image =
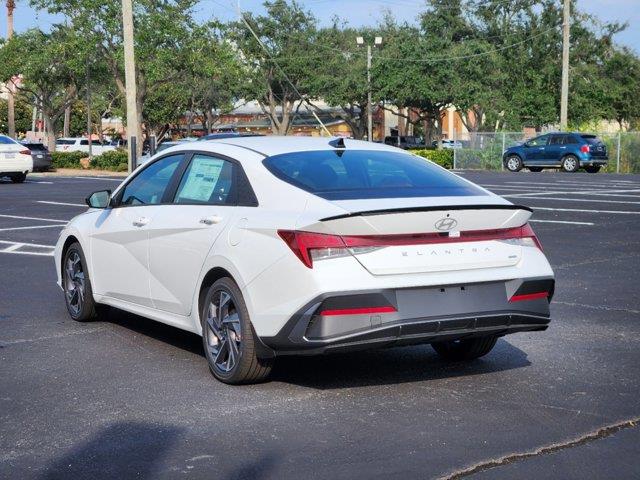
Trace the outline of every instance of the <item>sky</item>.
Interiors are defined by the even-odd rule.
[[[355,27],[375,25],[382,17],[385,11],[390,10],[397,19],[411,22],[424,4],[423,0],[298,0],[324,24],[328,24],[335,15],[347,20],[350,25]],[[640,0],[577,0],[578,9],[592,14],[604,21],[628,22],[628,28],[614,38],[617,43],[628,46],[640,55]],[[16,0],[16,9],[14,13],[15,28],[17,33],[36,26],[46,31],[52,24],[62,22],[62,17],[53,16],[44,11],[38,11],[31,8],[26,0]],[[235,11],[236,0],[201,0],[197,8],[197,16],[203,20],[214,16],[223,20],[236,19],[237,15]],[[263,0],[241,0],[242,11],[261,12]],[[6,9],[2,8],[3,18],[0,22],[0,36],[6,36]]]

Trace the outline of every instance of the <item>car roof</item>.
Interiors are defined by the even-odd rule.
[[[247,149],[266,156],[270,156],[288,153],[307,151],[328,150],[335,149],[328,143],[338,137],[308,137],[286,136],[253,136],[251,137],[237,137],[222,139],[214,139],[206,142],[202,142],[202,146],[207,145],[224,144],[231,145]],[[346,149],[368,150],[377,150],[399,152],[404,152],[396,148],[379,143],[348,139],[344,139],[344,144]]]

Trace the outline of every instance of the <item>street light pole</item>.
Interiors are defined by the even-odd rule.
[[[367,48],[367,119],[367,123],[368,141],[373,142],[373,120],[372,97],[372,84],[371,79],[372,57],[372,45],[368,43]],[[382,37],[376,36],[374,40],[374,46],[380,46],[382,43]],[[356,41],[359,46],[364,45],[364,37],[357,37]]]
[[[8,123],[8,136],[14,139],[16,134],[15,129],[15,115],[14,92],[14,87],[11,79],[7,85],[7,89]],[[6,0],[7,16],[7,38],[8,40],[12,38],[14,30],[13,14],[15,7],[15,0]]]
[[[132,0],[122,0],[123,30],[125,70],[126,103],[127,117],[127,126],[128,148],[129,152],[128,159],[128,171],[131,172],[135,168],[137,161],[137,142],[142,140],[138,138],[139,132],[135,65]]]
[[[568,101],[569,79],[569,57],[570,35],[570,0],[564,0],[563,17],[563,39],[562,62],[561,98],[560,113],[560,130],[563,131],[567,130],[568,120]]]

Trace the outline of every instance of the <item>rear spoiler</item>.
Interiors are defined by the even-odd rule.
[[[320,221],[326,221],[363,216],[383,215],[388,214],[418,212],[436,211],[459,210],[523,210],[533,212],[530,207],[519,205],[513,205],[499,204],[495,205],[487,204],[481,204],[479,205],[463,205],[441,206],[404,207],[399,208],[375,210],[356,212],[338,215],[321,219]]]

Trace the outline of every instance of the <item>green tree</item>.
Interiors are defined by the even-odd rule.
[[[17,135],[21,135],[31,130],[32,122],[32,102],[28,101],[21,95],[16,98],[15,105],[15,127]],[[8,129],[8,102],[4,99],[0,99],[0,131],[7,135]]]

